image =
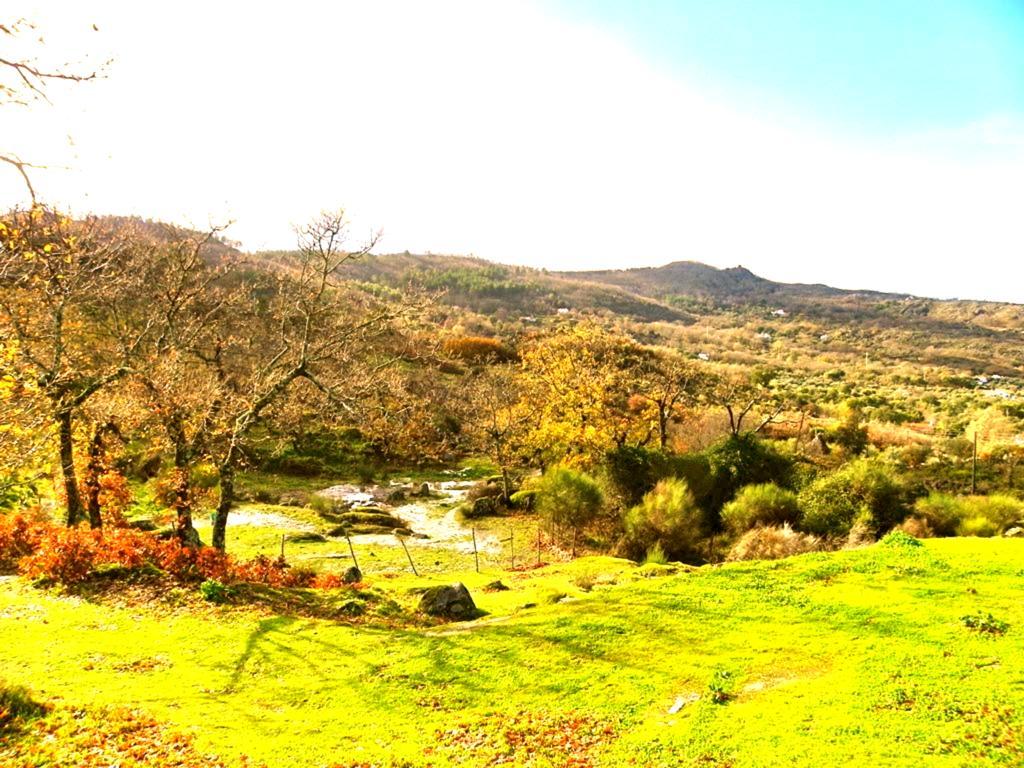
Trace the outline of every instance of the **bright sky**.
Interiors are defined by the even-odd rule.
[[[498,261],[565,269],[647,266],[685,258],[720,266],[743,265],[771,279],[1024,302],[1024,5],[1018,0],[744,0],[485,2],[479,0],[278,2],[12,0],[4,5],[36,22],[49,57],[113,61],[103,82],[51,89],[52,106],[4,107],[0,148],[56,167],[34,176],[42,198],[83,212],[128,213],[202,226],[233,220],[229,235],[251,249],[292,246],[291,227],[324,208],[346,207],[357,235],[381,227],[382,250],[473,254]],[[0,173],[0,204],[25,198],[14,174]]]

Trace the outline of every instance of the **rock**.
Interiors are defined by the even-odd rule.
[[[342,578],[343,583],[348,584],[354,584],[362,581],[362,574],[360,570],[356,565],[351,566],[343,573]]]
[[[1024,528],[1018,526],[1014,526],[1006,530],[1003,535],[1005,537],[1015,538],[1020,537],[1024,537]]]
[[[423,497],[431,496],[431,489],[429,483],[423,482],[419,487],[416,493],[416,495]]]
[[[400,488],[389,491],[386,497],[386,502],[391,505],[406,501],[407,493],[405,489]]]
[[[295,543],[323,543],[327,541],[327,537],[318,532],[303,531],[285,535],[285,541]]]
[[[456,620],[463,620],[472,619],[478,614],[478,610],[467,588],[460,582],[449,585],[435,587],[425,590],[419,604],[419,610],[429,615]]]
[[[364,603],[358,600],[348,600],[338,608],[338,613],[347,616],[359,616],[365,613],[366,607]]]
[[[499,579],[486,585],[482,588],[486,592],[491,592],[508,591],[510,588],[502,583]]]
[[[485,496],[474,500],[469,510],[467,517],[476,518],[487,516],[491,516],[497,514],[497,504],[495,498]]]
[[[295,507],[305,507],[309,499],[309,494],[301,491],[285,492],[279,497],[278,504],[282,506]]]
[[[158,529],[157,525],[150,519],[146,518],[142,518],[128,522],[128,527],[139,531],[152,532]]]

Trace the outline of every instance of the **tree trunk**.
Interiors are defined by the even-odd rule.
[[[668,415],[667,408],[663,405],[659,404],[658,409],[658,422],[660,447],[663,452],[666,448],[667,444],[667,435]]]
[[[189,455],[188,447],[183,443],[183,435],[179,435],[179,440],[176,441],[174,453],[175,475],[175,487],[174,508],[176,512],[176,536],[183,545],[190,546],[200,546],[201,542],[198,534],[193,525],[191,502],[191,493]]]
[[[102,427],[96,426],[89,447],[89,457],[86,472],[85,483],[86,506],[90,528],[97,529],[103,527],[100,504],[100,477],[103,471],[103,444]]]
[[[509,473],[506,467],[502,466],[501,471],[503,486],[503,500],[507,505],[510,501],[511,491],[511,487]]]
[[[74,463],[74,454],[72,412],[70,408],[63,408],[56,413],[58,424],[61,468],[66,499],[66,523],[69,527],[76,525],[83,516],[83,507],[78,485]]]
[[[220,550],[224,550],[226,545],[226,528],[228,516],[234,500],[234,462],[230,460],[218,467],[219,483],[219,496],[213,524],[212,545]]]

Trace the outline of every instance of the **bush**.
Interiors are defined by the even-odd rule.
[[[725,505],[721,514],[723,524],[732,533],[739,534],[758,526],[780,526],[786,524],[793,525],[799,522],[800,512],[796,494],[771,483],[751,485],[742,488],[734,500]]]
[[[927,496],[917,499],[914,505],[914,511],[915,517],[925,522],[932,530],[936,536],[951,536],[955,535],[964,516],[964,505],[961,499],[948,494],[933,492]]]
[[[931,538],[937,535],[931,525],[924,518],[916,516],[909,517],[894,530],[902,532],[917,539]]]
[[[16,573],[20,560],[33,552],[36,548],[43,531],[40,525],[31,521],[22,515],[5,516],[0,514],[0,573]]]
[[[742,487],[753,484],[775,483],[783,487],[791,487],[793,479],[793,460],[753,434],[745,434],[738,436],[731,436],[707,450],[704,454],[709,464],[712,486],[706,506],[717,513]]]
[[[914,513],[927,522],[937,535],[946,536],[958,535],[987,537],[996,535],[1024,519],[1024,503],[1014,497],[1002,494],[995,494],[987,496],[968,496],[960,497],[939,493],[934,493],[915,502]]]
[[[981,515],[965,518],[958,527],[957,535],[961,536],[980,537],[988,538],[998,535],[999,531],[998,526],[986,517]]]
[[[643,499],[640,504],[632,508],[626,513],[624,521],[625,536],[623,542],[625,553],[633,559],[640,560],[657,546],[668,559],[693,561],[702,559],[699,553],[701,543],[710,532],[706,514],[697,505],[684,479],[667,479],[659,482]]]
[[[746,560],[773,560],[821,550],[824,546],[819,538],[793,530],[787,523],[780,527],[758,527],[748,531],[732,546],[727,559],[731,561]]]
[[[541,515],[556,525],[569,527],[578,530],[594,520],[604,505],[603,493],[595,480],[587,474],[564,467],[555,466],[542,476],[536,487],[536,506]]]
[[[800,492],[798,499],[804,514],[801,527],[805,530],[818,535],[847,536],[860,515],[876,537],[899,524],[907,515],[902,485],[884,466],[867,460],[857,460],[830,474],[816,479]]]
[[[199,587],[199,590],[204,599],[210,602],[221,604],[226,602],[230,595],[230,588],[218,581],[213,579],[209,579],[202,582]]]

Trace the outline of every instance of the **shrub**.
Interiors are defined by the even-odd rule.
[[[719,511],[742,487],[754,484],[775,483],[783,487],[791,487],[793,479],[793,460],[753,434],[746,434],[738,436],[731,436],[708,449],[704,454],[708,462],[712,481],[712,488],[707,505],[710,510]]]
[[[644,564],[656,564],[663,565],[667,564],[669,560],[660,542],[655,542],[647,551],[644,560]]]
[[[780,527],[758,527],[748,531],[734,544],[726,558],[731,561],[746,560],[773,560],[821,550],[823,546],[820,538],[793,530],[787,523]]]
[[[921,517],[913,516],[908,518],[893,530],[902,532],[917,539],[931,538],[936,535],[934,530],[927,520]]]
[[[559,526],[564,525],[576,530],[590,523],[600,511],[604,503],[603,493],[594,479],[587,474],[564,467],[555,466],[542,476],[536,487],[536,503],[538,511],[547,519]]]
[[[49,579],[62,584],[74,584],[84,580],[94,572],[99,532],[52,526],[42,533],[33,553],[21,559],[18,570],[30,578],[40,578]]]
[[[813,534],[847,536],[858,516],[862,515],[869,528],[876,536],[898,525],[906,516],[907,510],[903,500],[904,492],[898,480],[883,466],[867,460],[857,460],[828,475],[818,478],[803,489],[798,498],[804,514],[801,527]]]
[[[958,536],[983,537],[991,537],[996,536],[999,532],[998,526],[986,517],[979,515],[966,518],[959,524],[957,532]]]
[[[972,615],[967,615],[960,618],[965,627],[980,633],[995,635],[1004,635],[1009,628],[1009,623],[1003,620],[997,618],[991,613],[985,614],[980,613]]]
[[[458,336],[445,339],[443,346],[445,351],[452,357],[471,363],[492,362],[508,362],[516,359],[516,353],[504,345],[500,340],[488,337],[470,336]]]
[[[624,521],[625,534],[623,544],[627,555],[638,561],[657,546],[667,558],[675,560],[700,560],[699,548],[709,531],[707,516],[697,505],[684,479],[667,479],[659,482],[643,499],[640,504],[627,511]]]
[[[917,499],[914,505],[914,515],[930,527],[936,536],[951,536],[955,535],[964,515],[964,506],[962,500],[951,495],[937,492],[933,492],[927,496]]]
[[[535,507],[536,495],[536,490],[520,490],[510,495],[509,502],[514,508],[528,511],[532,511]]]
[[[938,493],[934,493],[917,501],[914,508],[915,514],[925,520],[938,535],[947,536],[955,535],[987,537],[997,535],[1024,518],[1024,503],[1014,497],[1002,494],[995,494],[987,496],[968,496],[960,497]]]
[[[884,547],[895,549],[908,549],[919,548],[923,546],[919,540],[903,531],[893,530],[887,534],[880,540],[879,544]]]
[[[746,486],[741,489],[737,496],[722,509],[721,515],[724,526],[734,534],[739,534],[757,526],[775,526],[796,524],[800,518],[800,511],[796,494],[771,483]]]
[[[230,595],[230,588],[219,581],[213,579],[209,579],[202,582],[199,587],[199,591],[205,600],[218,604],[225,603],[228,599]]]
[[[20,560],[34,551],[42,534],[42,529],[39,524],[33,522],[23,515],[0,516],[0,573],[12,573],[16,571]]]

